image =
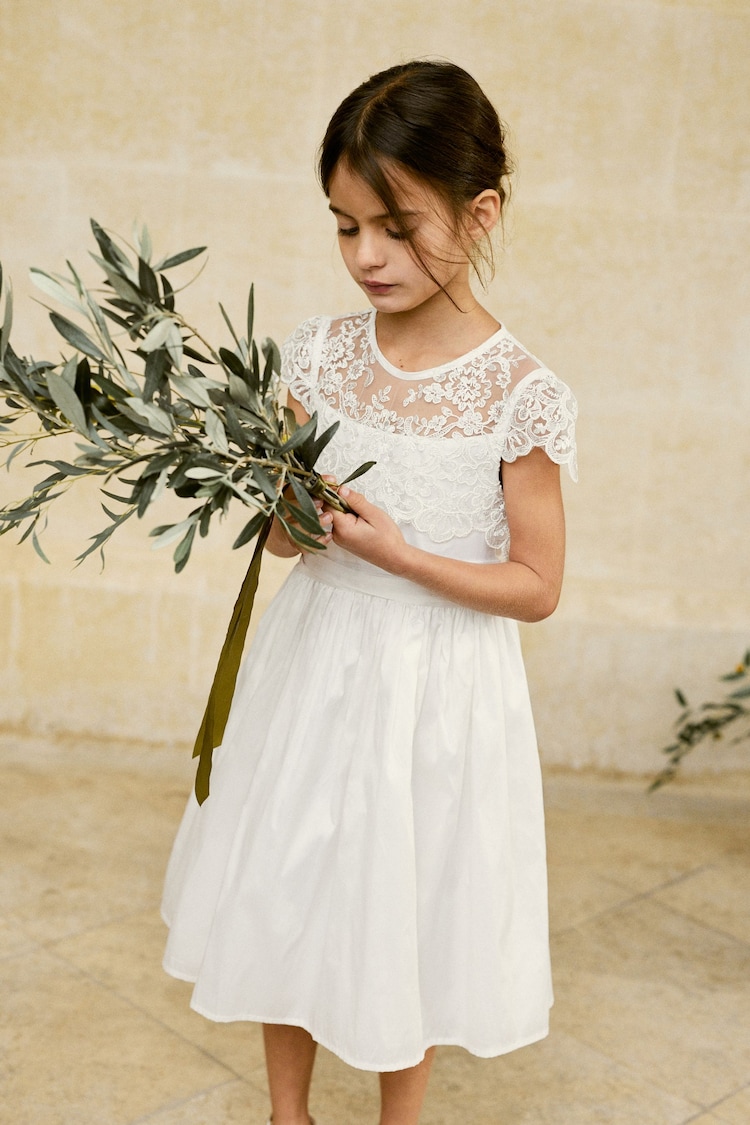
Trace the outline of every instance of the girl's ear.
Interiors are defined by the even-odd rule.
[[[469,235],[475,242],[490,234],[499,221],[501,210],[501,203],[499,193],[493,189],[485,189],[476,196],[468,205],[468,219],[467,226]]]

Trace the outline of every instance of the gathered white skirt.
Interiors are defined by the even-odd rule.
[[[540,770],[516,622],[463,609],[335,549],[301,559],[264,615],[240,673],[223,744],[215,751],[210,796],[201,808],[191,795],[169,862],[162,911],[170,932],[163,965],[169,974],[195,983],[191,1006],[213,1021],[245,1020],[298,1025],[352,1066],[381,1071],[413,1067],[431,1044],[459,1044],[480,1057],[499,1055],[545,1036],[552,997],[549,964],[544,830]]]

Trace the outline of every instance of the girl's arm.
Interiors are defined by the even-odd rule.
[[[503,463],[503,484],[511,541],[509,561],[494,563],[474,563],[446,558],[407,544],[395,522],[382,510],[351,489],[343,488],[341,493],[358,516],[332,511],[334,542],[360,557],[390,572],[415,582],[450,600],[468,608],[528,622],[541,620],[553,612],[558,602],[563,576],[565,536],[559,466],[553,463],[541,449],[536,448],[511,463]]]
[[[295,557],[301,553],[300,548],[287,534],[278,521],[274,520],[266,545],[265,549],[275,556],[287,558]],[[300,402],[289,393],[287,404],[294,413],[300,426],[309,420],[309,416]],[[323,512],[322,519],[324,526],[330,526],[330,517]],[[318,501],[314,501],[316,508],[322,513],[322,504]],[[321,542],[326,543],[331,540],[329,535],[322,538]]]

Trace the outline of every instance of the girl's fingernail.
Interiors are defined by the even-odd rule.
[[[349,495],[351,491],[348,487],[344,485],[339,488],[339,495],[344,498],[345,498]]]

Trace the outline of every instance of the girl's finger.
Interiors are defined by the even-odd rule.
[[[346,486],[342,486],[339,490],[339,495],[356,514],[366,518],[370,515],[377,512],[379,509],[369,501],[360,493]]]

